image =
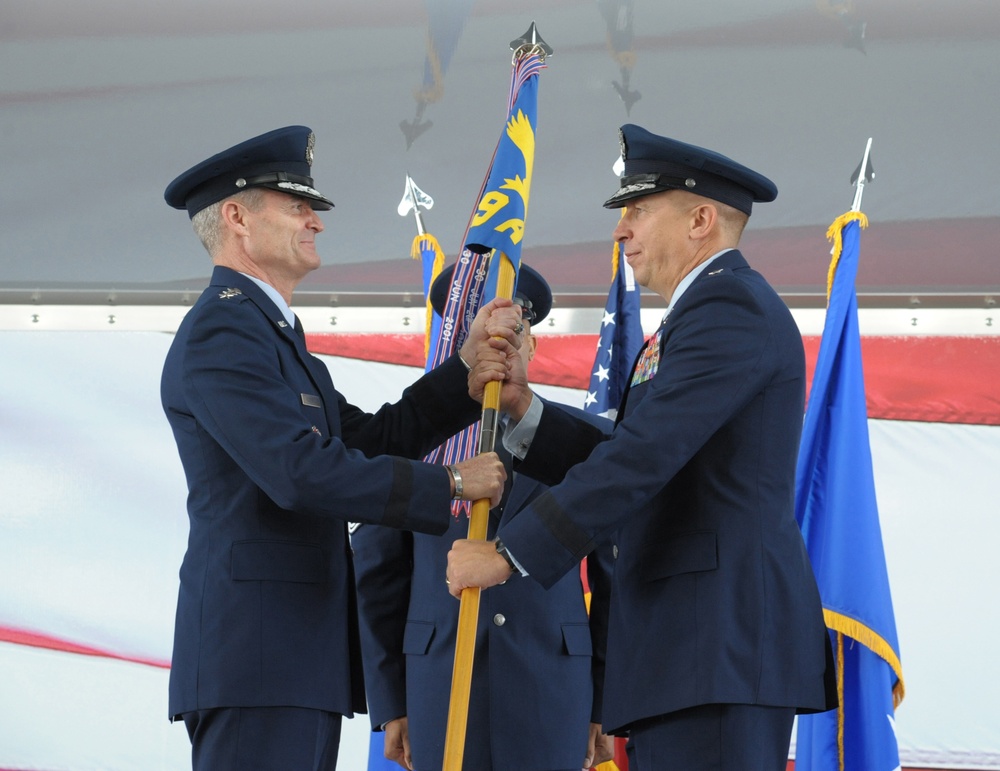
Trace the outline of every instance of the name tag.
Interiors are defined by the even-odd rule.
[[[319,396],[311,394],[300,393],[302,404],[310,407],[322,408],[323,404]]]

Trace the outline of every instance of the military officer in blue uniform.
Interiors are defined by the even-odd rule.
[[[760,274],[752,270],[736,247],[755,202],[773,201],[778,191],[768,178],[715,152],[627,125],[619,133],[625,166],[619,189],[604,206],[626,209],[613,235],[640,282],[669,303],[662,324],[639,355],[610,436],[533,397],[522,372],[514,370],[503,388],[502,405],[511,417],[505,441],[519,460],[513,467],[553,486],[498,531],[496,544],[458,541],[449,557],[448,579],[456,596],[468,585],[490,586],[521,571],[544,587],[554,584],[599,543],[613,536],[615,552],[602,715],[606,732],[628,735],[629,771],[784,771],[795,712],[821,711],[835,706],[829,645],[816,584],[793,511],[796,459],[803,415],[805,372],[802,339],[788,308]]]
[[[546,589],[531,579],[513,579],[481,596],[463,766],[478,771],[575,771],[591,765],[597,741],[599,762],[613,755],[612,739],[589,733],[592,724],[600,724],[601,649],[595,649],[579,571],[569,571]],[[444,535],[425,535],[362,524],[352,535],[358,588],[366,685],[373,729],[385,729],[385,754],[403,767],[426,771],[437,771],[442,767],[460,605],[449,593],[444,581],[448,550],[455,539],[468,536],[468,517],[460,512]],[[527,367],[537,343],[530,326],[542,322],[552,306],[552,292],[542,276],[528,265],[520,265],[515,300],[522,306],[523,342],[520,352]],[[490,512],[488,538],[547,488],[527,476],[516,475],[499,505]],[[588,582],[599,596],[608,589],[608,562],[595,553],[588,558]],[[437,312],[443,312],[454,266],[443,271],[432,287],[430,299]],[[583,419],[610,430],[610,421],[567,407]]]
[[[500,498],[505,472],[495,453],[449,468],[414,460],[478,417],[481,409],[468,395],[468,368],[474,348],[467,347],[407,389],[399,402],[367,415],[336,390],[326,366],[308,353],[298,320],[290,309],[294,287],[320,263],[314,240],[324,228],[316,212],[333,207],[310,178],[315,139],[308,127],[290,126],[255,137],[203,161],[177,177],[165,190],[166,203],[188,213],[215,266],[210,284],[180,324],[162,370],[161,396],[188,482],[189,543],[181,568],[169,694],[169,717],[184,719],[192,740],[193,769],[208,771],[335,769],[342,717],[365,711],[353,570],[346,523],[352,520],[441,534],[448,528],[448,505],[453,496]],[[497,304],[485,307],[472,326],[470,340],[505,334],[512,343],[520,309]]]

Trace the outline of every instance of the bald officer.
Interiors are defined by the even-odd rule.
[[[603,654],[594,644],[579,571],[569,571],[547,590],[531,579],[513,579],[481,596],[463,765],[476,771],[578,771],[613,755],[612,741],[589,730],[598,722]],[[444,580],[448,550],[455,539],[467,537],[469,522],[465,513],[453,517],[444,536],[407,533],[363,524],[353,534],[365,671],[373,729],[384,729],[385,755],[403,767],[424,771],[438,771],[442,766],[460,605],[449,593]],[[515,301],[521,305],[524,328],[521,352],[527,367],[538,342],[530,330],[547,316],[552,305],[551,289],[540,274],[524,263],[519,268]],[[490,512],[487,537],[492,538],[498,526],[517,518],[519,510],[547,489],[525,475],[516,475],[499,506]],[[595,554],[588,559],[588,581],[599,597],[608,585],[608,562]],[[439,314],[443,312],[455,267],[451,265],[435,281],[429,298]],[[574,414],[610,429],[610,421],[573,409]]]
[[[619,189],[604,206],[626,209],[613,234],[640,284],[658,293],[668,304],[664,321],[640,353],[610,437],[533,398],[522,373],[514,372],[504,388],[503,405],[515,423],[505,440],[521,461],[514,469],[555,485],[499,530],[497,545],[457,542],[448,560],[451,591],[457,594],[468,585],[490,586],[511,576],[511,561],[542,586],[550,586],[617,528],[602,719],[606,731],[628,735],[629,771],[784,771],[794,714],[833,708],[829,647],[816,584],[794,515],[795,467],[803,412],[805,373],[802,339],[787,307],[759,273],[752,270],[736,247],[755,203],[775,200],[776,186],[764,176],[716,152],[625,125],[619,134],[625,167]]]
[[[325,365],[308,353],[298,320],[289,307],[298,281],[320,264],[314,241],[323,228],[317,212],[333,207],[310,178],[315,136],[307,127],[291,125],[248,140],[193,166],[166,187],[166,203],[188,213],[215,266],[210,284],[182,321],[165,360],[160,393],[187,478],[190,536],[181,569],[169,695],[169,717],[184,719],[192,742],[193,769],[204,771],[335,769],[342,717],[365,709],[348,520],[440,533],[448,527],[448,503],[457,492],[454,469],[413,461],[479,416],[479,406],[468,397],[467,368],[457,355],[412,385],[399,402],[367,415],[335,389]],[[499,500],[505,473],[495,453],[459,465],[461,496]],[[506,334],[512,342],[519,309],[491,305],[476,318],[469,339]],[[460,352],[471,365],[474,347]]]

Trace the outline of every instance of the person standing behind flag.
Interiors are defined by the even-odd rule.
[[[480,771],[578,771],[612,757],[612,739],[598,734],[600,694],[603,654],[592,645],[592,634],[603,639],[590,625],[579,571],[564,576],[547,591],[531,580],[514,580],[482,596],[463,767]],[[365,671],[373,730],[385,730],[384,755],[406,769],[437,771],[442,767],[459,609],[443,580],[450,543],[468,535],[468,517],[452,515],[450,528],[443,536],[404,532],[362,524],[352,533]],[[530,327],[545,318],[552,305],[551,289],[540,274],[522,263],[514,301],[522,307],[522,344],[519,352],[526,370],[537,345]],[[546,489],[532,478],[509,475],[501,503],[490,512],[488,536]],[[588,580],[598,597],[609,588],[609,558],[606,552],[588,557]],[[454,272],[454,265],[443,271],[431,289],[430,300],[438,314],[444,307]],[[611,422],[575,409],[573,413],[607,430]]]
[[[416,460],[481,414],[468,394],[467,366],[475,347],[473,343],[409,387],[398,402],[368,415],[336,391],[326,366],[308,352],[302,328],[290,307],[296,285],[320,264],[314,240],[324,227],[316,211],[334,206],[315,189],[311,174],[315,135],[305,126],[289,126],[249,139],[190,168],[167,186],[164,199],[174,208],[186,210],[215,267],[210,284],[181,322],[165,359],[160,394],[187,479],[190,534],[181,570],[169,688],[169,718],[184,720],[191,740],[194,771],[264,770],[329,771],[336,769],[342,717],[365,711],[353,575],[347,528],[349,519],[440,533],[448,527],[444,507],[455,496],[500,498],[505,474],[498,456],[485,453],[450,469]],[[520,310],[499,300],[480,311],[468,340],[502,334],[513,343]]]
[[[627,207],[614,233],[638,281],[669,303],[664,319],[639,356],[610,437],[533,397],[512,351],[499,341],[482,344],[507,355],[503,362],[481,358],[481,368],[505,379],[501,404],[510,417],[505,443],[520,460],[513,468],[554,486],[498,531],[496,543],[457,541],[449,555],[448,580],[455,597],[467,586],[490,586],[509,578],[514,567],[549,587],[596,545],[613,536],[615,555],[602,712],[606,732],[628,735],[629,771],[701,770],[785,771],[794,714],[835,707],[831,652],[813,571],[794,515],[795,466],[803,416],[805,369],[801,336],[784,302],[736,249],[754,202],[774,201],[778,190],[769,179],[718,153],[626,125],[619,131],[625,168],[618,191],[604,204],[609,208]]]

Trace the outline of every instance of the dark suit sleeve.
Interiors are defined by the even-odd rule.
[[[403,643],[411,591],[413,560],[413,537],[411,533],[372,525],[361,525],[351,535],[357,585],[362,654],[368,703],[372,728],[377,731],[384,722],[406,715],[406,667]]]
[[[343,440],[348,447],[360,450],[370,457],[384,453],[418,459],[476,420],[481,415],[481,406],[468,395],[467,372],[456,354],[406,388],[398,402],[385,405],[374,414],[369,414],[350,404],[340,395],[339,402]]]
[[[249,302],[214,302],[203,307],[186,345],[181,379],[185,404],[195,420],[177,414],[171,419],[176,431],[196,431],[199,425],[224,449],[225,455],[279,507],[291,511],[439,533],[447,528],[447,519],[440,515],[450,498],[448,473],[441,467],[384,455],[370,458],[344,444],[339,435],[321,431],[304,415],[300,392],[311,389],[305,368],[296,369],[289,342],[276,337],[269,321]],[[322,389],[324,402],[333,404],[338,397],[328,380]],[[235,472],[226,465],[202,471],[220,477]],[[408,434],[405,418],[398,418],[390,430]]]
[[[598,418],[599,422],[591,420],[580,411],[563,408],[546,400],[536,434],[532,442],[531,450],[523,461],[514,461],[514,469],[548,486],[553,486],[561,482],[568,471],[574,466],[586,460],[594,448],[608,437],[612,423],[605,418]]]
[[[684,297],[685,309],[675,312],[662,343],[660,369],[654,378],[638,387],[647,389],[635,406],[616,427],[610,439],[594,446],[586,460],[568,469],[562,483],[549,489],[498,534],[528,573],[547,588],[615,530],[622,521],[645,508],[715,432],[774,377],[776,346],[767,315],[750,291],[733,278],[721,278],[693,285]],[[567,465],[561,453],[568,452],[581,435],[580,424],[560,421],[541,424],[525,461],[561,473]],[[551,427],[563,431],[559,436],[544,435]]]

